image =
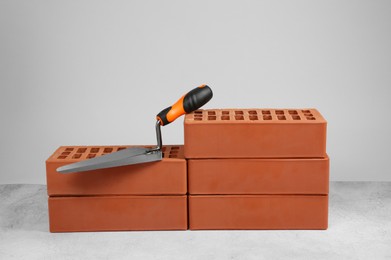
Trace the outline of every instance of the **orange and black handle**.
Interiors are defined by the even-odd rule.
[[[192,90],[183,96],[173,105],[164,109],[157,115],[157,119],[162,126],[166,125],[172,122],[185,113],[189,113],[199,108],[204,105],[213,97],[213,93],[210,87],[206,85],[202,85]]]

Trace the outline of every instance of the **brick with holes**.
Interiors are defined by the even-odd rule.
[[[51,196],[64,195],[135,195],[186,194],[187,190],[186,169],[186,162],[183,156],[183,146],[163,146],[163,161],[142,164],[138,164],[119,167],[95,170],[81,173],[60,174],[55,170],[61,166],[90,158],[117,151],[126,148],[126,146],[101,146],[81,147],[75,146],[69,147],[65,146],[58,148],[50,158],[46,161],[48,194]]]
[[[184,123],[185,152],[184,150],[185,158],[299,158],[303,157],[320,158],[326,157],[326,134],[327,122],[319,112],[315,109],[211,109],[209,110],[198,110],[186,115]]]

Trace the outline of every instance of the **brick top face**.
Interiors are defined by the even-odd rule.
[[[311,124],[326,123],[326,121],[320,113],[315,108],[295,109],[269,109],[255,108],[253,109],[217,109],[197,110],[185,116],[185,123],[196,124],[245,124],[271,124],[269,123],[278,124]]]
[[[151,148],[154,146],[61,146],[57,151],[48,158],[48,161],[54,162],[79,161],[92,158],[119,151],[127,148],[134,147],[142,147]],[[162,147],[163,156],[163,160],[182,159],[184,160],[183,149],[183,145],[168,145]]]

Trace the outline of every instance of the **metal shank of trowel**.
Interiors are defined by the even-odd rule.
[[[155,126],[157,142],[157,146],[156,147],[151,149],[151,153],[153,151],[160,151],[162,148],[162,140],[161,129],[161,125],[159,120],[157,120]]]

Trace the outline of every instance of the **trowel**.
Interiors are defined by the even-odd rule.
[[[212,98],[213,94],[211,88],[206,85],[201,85],[184,95],[173,105],[162,110],[156,117],[157,120],[155,125],[157,142],[157,146],[152,148],[134,147],[121,150],[113,153],[90,159],[70,164],[57,168],[57,172],[62,173],[70,173],[87,171],[121,166],[158,161],[162,160],[162,145],[161,126],[164,126],[172,122],[182,115],[196,110],[208,102]]]

